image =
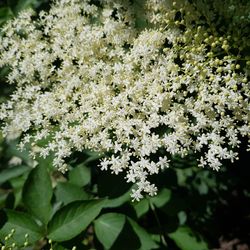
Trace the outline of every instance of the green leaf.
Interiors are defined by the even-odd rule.
[[[155,206],[159,208],[163,206],[170,200],[171,196],[171,190],[167,189],[168,188],[164,188],[162,189],[161,189],[159,193],[155,196],[151,198],[150,199],[150,200]]]
[[[23,191],[22,196],[23,194],[23,201],[26,207],[30,210],[33,215],[39,219],[46,225],[49,220],[51,216],[52,211],[52,207],[50,203],[53,193],[50,177],[46,168],[38,165],[36,168],[31,171],[24,185]]]
[[[31,168],[27,166],[14,166],[16,167],[9,168],[4,170],[0,172],[0,184],[1,184],[11,179],[19,176],[29,171]]]
[[[69,182],[73,184],[77,185],[81,187],[86,185],[90,182],[91,178],[91,175],[90,168],[86,167],[85,165],[81,164],[74,168],[69,172]]]
[[[80,187],[70,183],[66,182],[60,182],[62,183],[58,183],[56,188],[55,193],[57,200],[63,202],[65,205],[73,201],[80,200],[88,199],[88,194],[81,188]]]
[[[7,198],[8,194],[9,193],[2,191],[4,190],[0,190],[0,208],[4,207],[5,206],[5,202]]]
[[[98,215],[106,202],[106,200],[102,199],[101,200],[79,201],[73,202],[67,205],[56,212],[52,219],[49,223],[48,228],[48,238],[54,241],[59,241],[57,242],[65,241],[69,240],[76,236],[84,230]]]
[[[138,1],[134,1],[133,6],[133,8],[135,12],[135,24],[137,29],[141,30],[146,27],[148,26],[145,15],[145,0],[142,0]]]
[[[110,250],[115,250],[119,249],[120,250],[137,249],[137,250],[139,249],[141,245],[139,237],[137,235],[128,221],[129,220],[126,220],[122,230],[121,232],[114,243],[111,247]]]
[[[33,8],[37,6],[38,6],[40,1],[36,0],[19,0],[16,6],[15,6],[14,10],[16,14],[21,11],[25,9],[30,8],[30,7]]]
[[[47,170],[50,172],[54,170],[53,161],[53,154],[49,154],[51,155],[46,156],[45,160],[43,157],[36,157],[36,161],[39,163],[37,164],[43,167],[48,169]]]
[[[28,234],[28,242],[32,244],[43,237],[43,233],[41,229],[31,217],[30,215],[24,213],[8,210],[6,211],[7,217],[7,221],[1,229],[0,232],[0,239],[3,241],[6,236],[11,233],[11,230],[14,229],[15,231],[12,236],[8,241],[8,243],[15,243],[20,246],[24,244],[25,240],[25,235]]]
[[[7,148],[6,155],[7,157],[11,157],[15,156],[21,158],[22,160],[23,163],[24,161],[27,165],[31,166],[33,164],[28,151],[29,150],[25,149],[21,151],[18,148],[18,142],[17,140],[7,141]],[[6,69],[9,70],[6,72],[10,72],[10,69]]]
[[[105,207],[106,208],[111,208],[118,207],[131,200],[131,190],[128,191],[120,196],[116,198],[112,199],[108,199],[106,204]]]
[[[187,219],[187,215],[185,211],[181,211],[178,213],[179,225],[184,225]]]
[[[139,218],[144,214],[148,212],[149,208],[149,203],[147,199],[142,199],[141,201],[137,202],[135,202],[132,204],[136,212],[138,218]]]
[[[86,164],[92,161],[95,161],[100,159],[103,155],[100,153],[95,152],[93,151],[85,150],[85,152],[88,157],[86,161],[84,161],[84,164]]]
[[[10,8],[8,7],[1,7],[0,10],[0,25],[4,24],[5,22],[14,16]]]
[[[128,220],[133,229],[139,238],[141,243],[141,247],[140,250],[151,250],[157,248],[158,248],[158,246],[154,240],[152,239],[151,235],[140,226],[133,220],[130,218],[128,218]]]
[[[94,222],[95,230],[96,235],[99,241],[104,245],[105,249],[110,249],[110,248],[113,244],[122,230],[123,227],[125,222],[125,217],[123,214],[113,213],[108,213],[101,216]]]
[[[194,234],[190,228],[186,227],[180,227],[174,232],[169,234],[169,237],[173,240],[174,240],[177,246],[182,250],[208,250],[208,248],[207,244],[202,238],[197,235]]]
[[[22,189],[27,178],[28,173],[26,173],[21,176],[19,176],[10,180],[11,185],[13,188],[13,192],[15,197],[14,208],[15,208],[21,203],[22,197]]]

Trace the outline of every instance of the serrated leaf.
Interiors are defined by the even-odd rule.
[[[50,177],[46,168],[38,165],[36,168],[31,171],[24,185],[22,196],[23,197],[23,201],[26,207],[30,210],[32,214],[40,220],[46,225],[49,220],[51,216],[52,212],[51,200],[53,193]]]
[[[152,239],[150,234],[146,231],[133,220],[130,218],[128,218],[128,220],[133,229],[139,238],[141,243],[141,245],[140,250],[151,250],[157,248],[158,248],[158,244]]]
[[[54,241],[60,242],[69,240],[76,236],[84,230],[98,215],[106,202],[106,200],[102,199],[100,200],[78,201],[69,204],[57,211],[48,225],[48,238]]]
[[[190,228],[186,227],[180,227],[174,232],[169,234],[169,237],[173,240],[174,240],[177,246],[182,250],[208,250],[208,247],[206,242],[200,237],[194,234]]]
[[[69,182],[71,183],[79,186],[82,187],[86,185],[90,182],[91,178],[91,175],[90,168],[86,167],[85,165],[81,164],[74,168],[69,172]]]
[[[0,172],[0,184],[1,184],[11,179],[19,176],[27,172],[32,169],[30,167],[21,165],[22,166],[17,166],[10,168],[4,170]]]
[[[125,217],[123,214],[113,213],[108,213],[101,216],[94,222],[95,232],[98,239],[103,245],[106,249],[110,249],[110,248],[113,244],[122,230],[123,227],[125,222]]]
[[[56,188],[55,193],[58,202],[62,201],[61,202],[65,205],[73,201],[80,200],[88,199],[88,194],[84,192],[84,190],[78,186],[75,185],[67,182],[61,182],[63,183],[58,183]]]
[[[0,231],[0,237],[2,241],[4,240],[5,236],[6,236],[11,233],[11,230],[14,229],[15,231],[13,235],[8,241],[10,243],[15,243],[19,246],[23,245],[25,241],[25,235],[28,234],[28,240],[31,244],[35,242],[43,237],[43,233],[42,230],[31,217],[30,215],[24,213],[8,210],[6,211],[7,217],[7,221]]]

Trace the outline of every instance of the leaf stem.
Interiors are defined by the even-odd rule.
[[[165,246],[167,247],[168,245],[166,240],[165,237],[163,228],[161,224],[157,213],[154,205],[150,200],[151,199],[148,199],[150,207],[153,213],[159,228],[160,234],[161,243]]]

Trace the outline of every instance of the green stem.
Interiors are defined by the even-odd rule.
[[[160,222],[159,218],[155,209],[155,207],[153,203],[148,199],[149,204],[151,209],[153,213],[155,218],[160,230],[160,235],[161,243],[165,246],[167,247],[168,245],[166,241],[163,228]]]

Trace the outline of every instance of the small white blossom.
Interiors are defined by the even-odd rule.
[[[53,165],[64,172],[68,169],[64,160],[74,152],[88,149],[103,153],[108,152],[111,157],[104,157],[99,165],[102,170],[110,170],[115,174],[126,172],[126,181],[136,183],[131,195],[134,200],[142,199],[144,193],[155,195],[157,191],[156,186],[148,181],[148,175],[158,174],[170,165],[171,156],[177,154],[184,158],[189,152],[200,152],[199,166],[219,170],[223,160],[237,160],[237,149],[240,145],[240,136],[250,137],[249,117],[249,82],[245,75],[236,71],[235,60],[223,42],[226,38],[221,39],[196,22],[200,14],[186,1],[180,0],[173,10],[172,1],[146,0],[141,10],[147,27],[137,28],[138,22],[134,7],[130,0],[102,0],[102,8],[87,0],[59,0],[54,2],[49,12],[41,12],[38,19],[32,17],[32,11],[24,12],[17,18],[7,23],[2,30],[3,34],[0,45],[0,66],[11,65],[11,71],[8,76],[9,83],[15,85],[16,89],[7,102],[2,104],[0,110],[0,118],[3,123],[2,131],[9,140],[21,137],[20,148],[31,143],[31,155],[46,157],[52,152],[54,156]],[[227,56],[218,58],[213,52],[212,40],[216,42],[216,51],[226,52]],[[188,11],[191,15],[182,15],[180,22],[175,20],[175,16],[178,11]],[[180,26],[186,27],[184,32]],[[43,147],[39,144],[44,141]]]

